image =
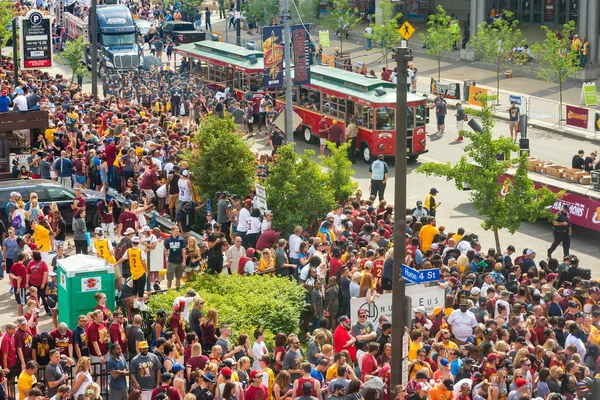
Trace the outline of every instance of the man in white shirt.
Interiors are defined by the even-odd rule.
[[[234,245],[229,247],[226,253],[226,258],[224,266],[223,264],[224,269],[227,268],[236,273],[238,272],[239,261],[242,257],[246,255],[246,250],[242,245],[242,241],[241,237],[236,237],[234,241]]]
[[[498,298],[495,305],[495,309],[494,318],[497,318],[499,313],[498,310],[498,305],[501,304],[505,306],[506,310],[510,310],[510,305],[508,301],[510,298],[510,294],[507,290],[503,290],[500,294],[500,298]]]
[[[289,256],[290,262],[299,265],[298,255],[299,249],[302,242],[301,233],[302,235],[302,227],[298,226],[294,229],[294,233],[290,236],[288,241],[289,245]]]
[[[565,348],[572,344],[574,344],[577,348],[577,352],[582,359],[584,359],[586,353],[586,349],[584,344],[580,337],[582,334],[580,326],[574,321],[573,322],[569,321],[571,323],[568,328],[570,333],[567,337],[565,341]]]
[[[251,216],[250,211],[251,206],[252,208],[252,200],[246,199],[241,210],[240,211],[238,221],[237,231],[239,235],[242,239],[242,245],[247,248],[247,241],[246,237],[248,230],[248,222]]]
[[[27,101],[26,96],[26,94],[28,90],[27,88],[23,88],[23,94],[19,94],[15,97],[13,101],[14,103],[14,109],[20,111],[28,111]]]
[[[261,233],[263,233],[266,231],[271,229],[272,222],[272,213],[270,210],[266,210],[265,213],[264,217],[261,224]]]
[[[474,314],[468,310],[468,300],[463,298],[460,302],[460,309],[452,311],[447,321],[451,328],[453,334],[458,341],[465,342],[473,334],[473,330],[478,324],[477,320]]]
[[[411,81],[414,76],[414,74],[413,70],[409,67],[407,69],[407,92],[410,93],[411,91]]]

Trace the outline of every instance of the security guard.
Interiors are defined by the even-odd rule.
[[[569,207],[567,204],[563,204],[561,211],[557,215],[557,219],[553,222],[554,236],[554,242],[548,250],[547,254],[550,259],[552,254],[558,246],[562,241],[564,254],[565,258],[569,254],[570,246],[570,236],[572,232],[571,228],[571,224],[569,212]]]
[[[371,185],[370,196],[379,196],[379,201],[384,200],[384,194],[389,173],[389,169],[387,164],[384,160],[384,156],[380,154],[377,159],[371,165],[369,169],[371,180]]]

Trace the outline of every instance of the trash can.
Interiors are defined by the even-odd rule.
[[[58,260],[57,265],[58,291],[59,303],[58,301],[59,320],[66,323],[69,328],[76,327],[79,314],[86,314],[94,309],[96,302],[94,296],[99,292],[106,294],[108,310],[115,310],[115,287],[114,268],[101,258],[82,254],[78,254],[70,257]]]
[[[463,86],[463,99],[466,101],[470,100],[469,99],[470,86],[476,86],[476,81],[474,80],[465,80]]]

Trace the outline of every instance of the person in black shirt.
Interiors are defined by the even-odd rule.
[[[597,152],[596,151],[592,151],[589,156],[585,158],[584,167],[584,171],[588,172],[592,171],[594,169]]]
[[[554,241],[551,246],[548,250],[548,257],[551,258],[552,253],[558,246],[562,241],[564,256],[569,255],[570,245],[571,224],[570,222],[569,207],[567,204],[563,204],[562,210],[557,215],[557,219],[553,222],[554,236]]]
[[[222,246],[228,242],[225,236],[221,231],[221,225],[217,222],[213,227],[213,233],[209,235],[208,240],[208,244],[209,252],[207,268],[209,273],[214,273],[218,274],[222,272],[223,263]]]
[[[578,169],[583,170],[585,163],[585,161],[583,157],[584,155],[584,150],[579,150],[577,154],[573,156],[572,163],[572,168],[574,169]]]
[[[270,144],[272,152],[272,156],[274,156],[278,148],[282,146],[284,143],[284,139],[283,134],[281,130],[278,126],[275,126],[275,129],[272,135],[270,140]]]
[[[183,202],[181,210],[177,214],[177,223],[181,232],[186,233],[192,231],[193,217],[189,210],[189,202]]]
[[[66,223],[61,214],[59,210],[54,212],[54,216],[56,223],[56,229],[54,233],[55,239],[57,243],[55,244],[59,245],[63,243],[64,243],[65,239],[66,231]]]

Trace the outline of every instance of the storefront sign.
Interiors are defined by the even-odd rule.
[[[325,31],[319,31],[319,42],[322,47],[330,47],[330,38],[329,31],[327,30]]]
[[[44,16],[38,10],[30,10],[26,16],[20,19],[20,39],[21,69],[32,69],[47,68],[52,66],[52,36],[50,18]]]
[[[589,110],[583,108],[567,105],[566,108],[567,115],[566,118],[566,125],[579,128],[586,129],[588,128],[588,122]]]
[[[292,28],[292,37],[294,60],[294,85],[303,85],[310,84],[310,41],[308,31],[309,33],[310,25],[294,25]]]
[[[487,89],[475,86],[470,86],[469,90],[469,94],[468,103],[471,105],[482,107],[483,105],[478,99],[477,101],[477,96],[482,95],[487,95]]]
[[[279,26],[268,26],[263,28],[263,44],[264,74],[264,86],[268,88],[282,87],[283,83],[283,53],[282,28]]]
[[[443,97],[447,99],[455,99],[460,100],[460,85],[457,83],[453,83],[443,84],[439,82],[432,78],[431,77],[430,89],[431,93],[438,94],[442,94]]]
[[[376,325],[380,322],[378,320],[381,315],[386,315],[391,323],[392,317],[392,293],[385,293],[376,298],[372,303],[368,304],[365,297],[359,298],[352,298],[350,302],[350,313],[349,318],[356,319],[357,314],[359,309],[363,309],[367,310],[367,319]],[[445,297],[445,290],[438,286],[426,287],[422,285],[408,285],[406,288],[406,296],[412,297],[412,308],[424,307],[427,313],[431,313],[435,307],[444,307]],[[413,318],[412,314],[406,318]],[[403,307],[403,303],[397,305]]]

